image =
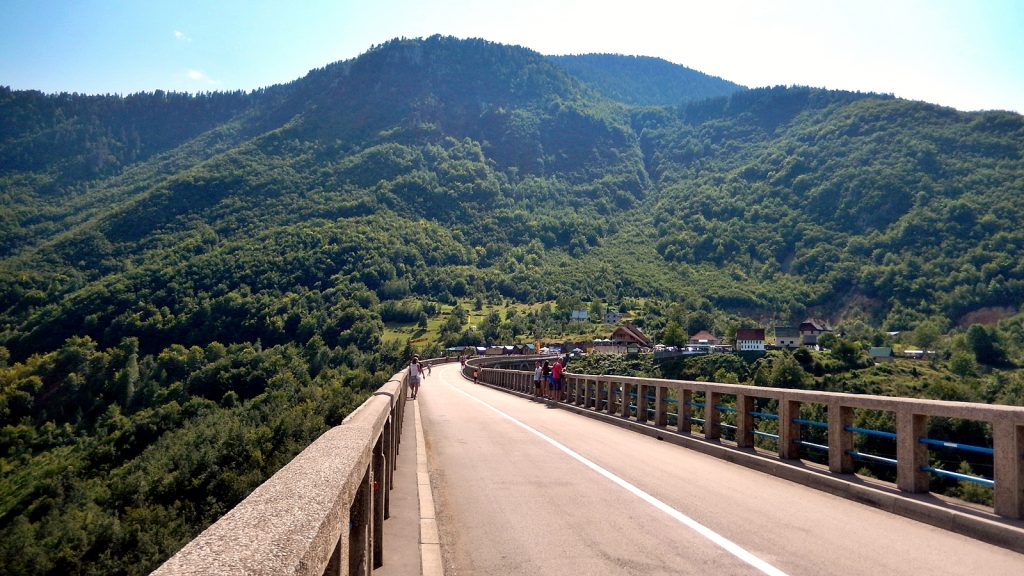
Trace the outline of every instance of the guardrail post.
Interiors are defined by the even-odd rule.
[[[667,425],[666,402],[667,388],[661,385],[655,387],[654,425],[658,427],[664,427]]]
[[[915,493],[929,492],[929,475],[920,468],[928,464],[928,453],[926,445],[919,442],[919,438],[927,436],[927,417],[923,415],[913,414],[911,407],[901,407],[896,411],[897,429],[897,485],[900,490]]]
[[[679,388],[677,395],[677,421],[676,428],[678,433],[689,435],[691,431],[692,401],[692,390]]]
[[[792,421],[800,416],[800,402],[780,398],[778,405],[778,432],[779,436],[778,447],[779,459],[800,459],[800,447],[798,443],[800,436],[800,424]]]
[[[648,386],[643,384],[636,384],[636,419],[638,423],[646,423],[648,420],[648,402],[647,398],[648,392]]]
[[[719,439],[721,436],[721,412],[715,407],[721,403],[722,393],[710,391],[705,391],[705,401],[704,412],[705,420],[704,433],[705,439]]]
[[[736,414],[737,426],[736,439],[737,447],[743,448],[752,447],[754,444],[754,434],[755,424],[754,417],[751,413],[754,408],[754,397],[746,395],[736,394]]]
[[[828,423],[829,468],[832,473],[853,473],[854,469],[853,457],[848,453],[853,447],[853,433],[845,429],[853,424],[853,408],[834,402],[830,402],[827,409]]]
[[[1010,518],[1024,518],[1024,427],[1008,421],[994,421],[993,425],[994,471],[994,510],[998,515]]]
[[[584,390],[583,407],[588,408],[596,406],[595,396],[597,389],[597,383],[587,379],[584,385]]]
[[[620,383],[621,397],[621,417],[627,419],[631,416],[629,395],[630,388],[630,384],[624,382]]]

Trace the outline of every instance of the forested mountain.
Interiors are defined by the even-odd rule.
[[[553,61],[571,74],[594,88],[607,98],[631,104],[677,106],[689,101],[696,101],[733,94],[746,88],[735,83],[657,58],[642,56],[625,56],[614,54],[588,54],[580,55],[547,56],[549,60]]]
[[[331,64],[289,84],[246,94],[90,96],[0,90],[0,454],[0,564],[13,573],[141,573],[150,570],[350,410],[403,363],[411,348],[383,338],[386,322],[443,326],[425,351],[491,337],[556,339],[563,335],[572,303],[601,302],[627,309],[655,337],[670,324],[723,331],[740,323],[798,321],[812,313],[872,330],[949,331],[970,315],[994,309],[1013,316],[1024,291],[1024,240],[1020,196],[1024,183],[1024,118],[1012,113],[970,113],[882,96],[804,88],[754,89],[712,82],[658,60],[599,55],[549,58],[524,48],[437,36],[387,42],[352,60]],[[474,332],[459,310],[473,302],[559,305],[487,321]],[[1013,337],[985,362],[1009,366],[1020,356]],[[1024,324],[1018,316],[988,335],[1020,335]]]

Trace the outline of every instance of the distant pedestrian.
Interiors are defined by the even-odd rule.
[[[540,397],[542,393],[542,371],[541,362],[537,361],[535,364],[534,377],[533,375],[534,393],[534,397]]]
[[[417,356],[414,355],[409,366],[409,384],[411,393],[410,398],[412,399],[416,399],[422,378],[423,378],[423,370],[421,365]]]
[[[480,369],[476,368],[473,371],[473,378],[474,384],[478,383],[479,374],[479,370]]]

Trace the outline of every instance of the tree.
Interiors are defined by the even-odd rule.
[[[966,343],[968,347],[973,353],[977,362],[981,364],[992,366],[996,366],[1005,364],[1007,359],[1005,352],[1002,348],[999,341],[998,334],[993,330],[977,324],[973,324],[968,330],[966,334]]]
[[[701,310],[693,313],[690,316],[687,320],[686,331],[689,334],[695,334],[703,330],[710,330],[713,325],[713,319],[708,312]]]
[[[912,342],[917,346],[926,351],[934,348],[941,335],[941,328],[935,320],[926,320],[921,322],[916,326],[911,334]]]
[[[975,360],[968,352],[958,351],[953,353],[949,361],[949,368],[952,373],[963,378],[974,375],[975,371]]]
[[[670,346],[684,346],[688,340],[687,334],[682,329],[679,323],[674,320],[670,320],[667,324],[662,334],[661,343]]]
[[[803,388],[809,379],[808,375],[803,369],[800,364],[791,354],[785,352],[773,359],[769,380],[771,387],[790,388]]]
[[[854,367],[858,365],[862,351],[856,343],[846,339],[838,338],[832,348],[832,354],[847,367]]]

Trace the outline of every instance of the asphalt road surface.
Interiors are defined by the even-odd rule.
[[[779,574],[798,575],[857,574],[890,575],[1024,575],[1023,555],[808,488],[655,439],[463,380],[455,364],[434,367],[418,396],[447,575],[684,575]]]

